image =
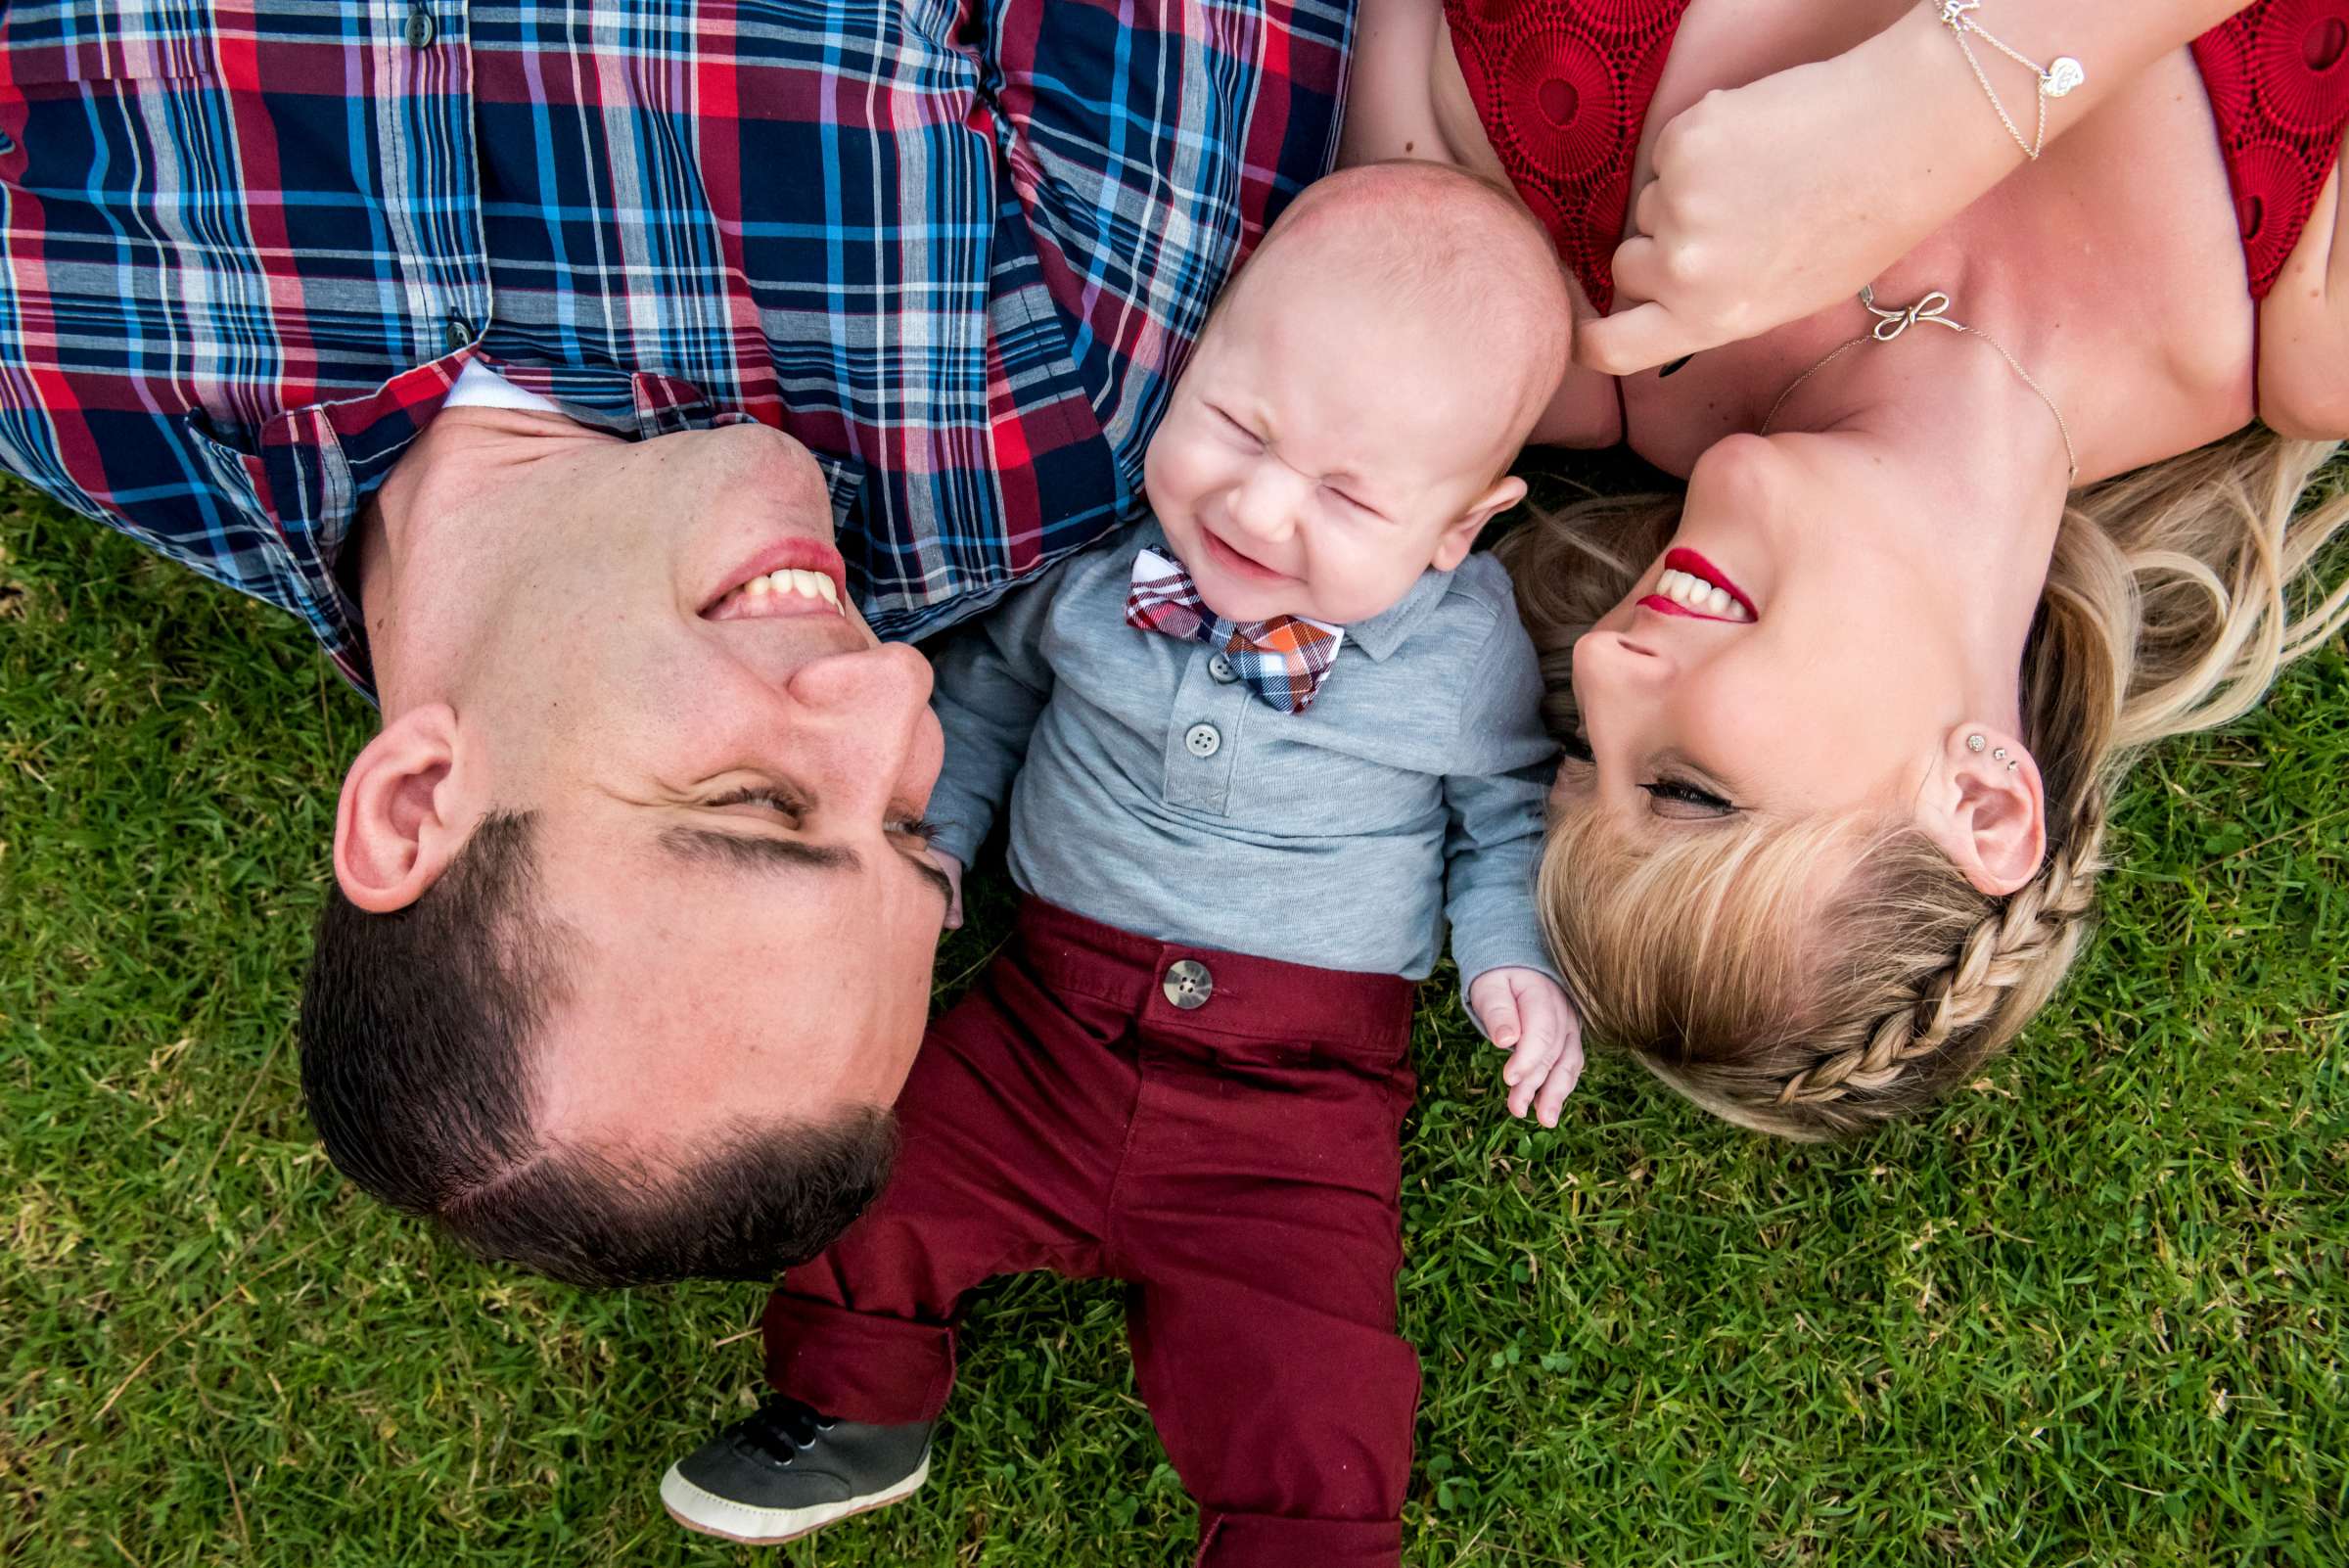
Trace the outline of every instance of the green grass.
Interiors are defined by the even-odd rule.
[[[1427,1368],[1408,1545],[1414,1564],[2333,1563],[2348,1559],[2349,1158],[2349,664],[2337,645],[2296,668],[2257,716],[2150,760],[2126,795],[2100,935],[2076,981],[2024,1042],[1937,1119],[1847,1149],[1774,1146],[1697,1117],[1622,1061],[1598,1060],[1555,1133],[1500,1117],[1491,1056],[1448,1002],[1422,1015],[1423,1097],[1408,1133],[1404,1319]],[[290,1023],[341,762],[370,725],[295,626],[12,489],[0,491],[0,1559],[28,1564],[406,1563],[1185,1564],[1194,1526],[1134,1394],[1112,1289],[1028,1277],[984,1294],[933,1484],[913,1502],[766,1554],[685,1537],[654,1499],[662,1467],[755,1396],[757,1289],[726,1285],[596,1297],[472,1264],[345,1188],[315,1149],[299,1105]],[[976,966],[1007,907],[997,885],[946,949],[942,975]]]

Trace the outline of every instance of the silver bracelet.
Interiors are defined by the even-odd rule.
[[[2065,96],[2085,82],[2085,68],[2074,58],[2062,55],[2044,68],[1997,38],[1970,19],[1969,14],[1979,9],[1980,0],[1926,0],[1937,8],[1940,22],[1951,30],[1974,75],[2007,132],[2029,160],[2038,161],[2045,146],[2048,100]],[[2026,140],[2003,104],[1968,40],[1969,33],[2030,70],[2037,79],[2037,125],[2033,138]]]

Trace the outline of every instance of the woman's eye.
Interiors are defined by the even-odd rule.
[[[1666,778],[1639,786],[1655,801],[1672,803],[1692,807],[1705,814],[1727,815],[1737,809],[1731,803],[1717,795],[1685,781]]]

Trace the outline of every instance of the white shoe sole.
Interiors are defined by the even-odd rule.
[[[886,1491],[860,1498],[799,1508],[760,1508],[713,1494],[684,1478],[675,1465],[665,1475],[659,1492],[670,1517],[689,1530],[747,1545],[765,1545],[788,1542],[839,1521],[899,1501],[925,1484],[929,1470],[929,1456],[926,1453],[914,1471]]]

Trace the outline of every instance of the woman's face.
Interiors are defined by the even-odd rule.
[[[1822,812],[1914,814],[1950,727],[1966,721],[1963,611],[1913,541],[1932,537],[1911,520],[1919,503],[1879,464],[1838,438],[1791,434],[1770,438],[1735,436],[1712,446],[1690,475],[1684,516],[1667,551],[1574,649],[1573,683],[1593,761],[1560,771],[1561,796],[1588,795],[1635,836],[1696,831],[1754,812],[1792,818]]]

